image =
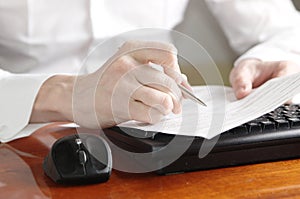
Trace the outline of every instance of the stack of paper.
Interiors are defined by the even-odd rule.
[[[183,100],[183,112],[179,115],[172,115],[168,116],[162,121],[156,124],[152,125],[147,124],[134,121],[129,121],[118,126],[123,127],[128,127],[141,129],[147,131],[152,131],[191,136],[200,136],[206,138],[211,138],[224,132],[230,129],[259,117],[273,110],[295,96],[295,95],[300,93],[300,73],[279,78],[275,78],[270,80],[255,90],[248,96],[240,100],[237,100],[234,95],[232,88],[220,86],[206,86],[194,87],[194,93],[209,106],[205,107],[201,106],[190,100]]]

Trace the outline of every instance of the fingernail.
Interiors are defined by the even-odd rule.
[[[181,85],[182,85],[190,91],[193,92],[192,86],[188,83],[190,82],[188,82],[184,80],[185,81],[182,81]]]
[[[239,90],[246,91],[248,91],[250,89],[250,85],[249,84],[245,84],[241,86]]]
[[[183,80],[184,81],[182,77],[181,76],[178,76],[175,78],[175,82],[178,84],[182,84]]]
[[[249,85],[244,85],[238,89],[236,93],[237,93],[237,96],[239,99],[244,97],[249,93],[250,87]]]

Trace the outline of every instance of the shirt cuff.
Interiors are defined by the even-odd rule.
[[[0,97],[1,101],[0,108],[0,142],[6,142],[11,141],[20,137],[19,133],[28,125],[30,118],[34,102],[39,90],[42,85],[51,75],[31,75],[7,74],[4,76],[0,76]]]

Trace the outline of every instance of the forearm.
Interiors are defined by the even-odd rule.
[[[44,82],[39,91],[34,103],[30,119],[30,123],[52,122],[55,121],[73,121],[72,112],[72,95],[75,76],[57,75],[50,78]]]

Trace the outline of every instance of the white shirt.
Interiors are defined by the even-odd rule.
[[[235,66],[241,59],[250,58],[255,58],[260,59],[263,61],[274,61],[287,60],[294,61],[300,64],[300,35],[300,15],[290,0],[250,0],[246,1],[240,0],[206,0],[215,16],[216,16],[233,49],[239,54],[244,54],[235,62]]]
[[[149,1],[131,0],[79,0],[73,1],[69,0],[35,1],[12,0],[8,1],[0,0],[0,101],[0,141],[5,142],[15,139],[21,136],[22,129],[27,126],[35,98],[42,83],[52,74],[63,73],[74,73],[78,72],[83,59],[91,48],[95,40],[104,39],[123,32],[145,27],[171,29],[182,20],[187,0],[153,0]],[[289,0],[253,0],[249,1],[241,0],[206,0],[211,10],[219,22],[233,49],[242,56],[238,60],[251,57],[260,59],[264,61],[287,60],[295,61],[300,63],[300,16]]]

